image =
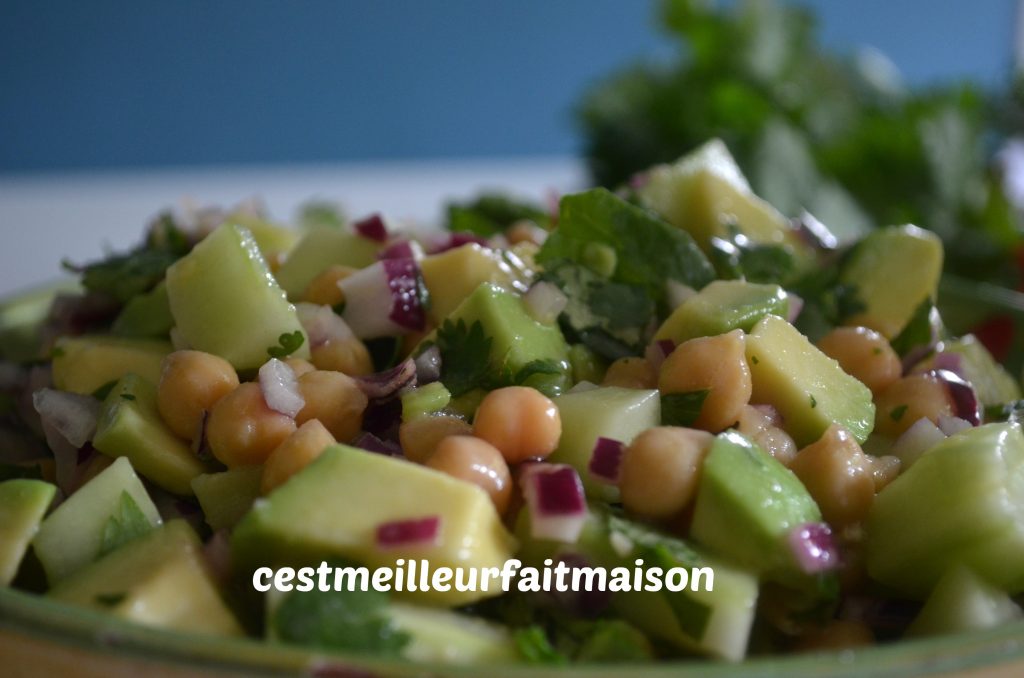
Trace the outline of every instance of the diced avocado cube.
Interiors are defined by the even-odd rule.
[[[252,507],[260,493],[263,466],[243,466],[216,473],[205,473],[194,478],[190,484],[199,502],[208,525],[214,530],[233,528]]]
[[[78,572],[53,588],[47,596],[62,602],[104,610],[121,618],[144,625],[185,632],[229,636],[242,636],[242,629],[222,600],[205,566],[202,554],[202,545],[190,526],[184,521],[174,520],[127,544]]]
[[[950,634],[999,626],[1024,616],[1021,609],[1005,592],[995,588],[964,566],[955,566],[942,576],[915,619],[907,630],[906,635],[912,637]]]
[[[244,227],[251,233],[260,251],[264,257],[287,253],[295,246],[299,238],[298,232],[287,226],[271,222],[265,218],[251,212],[237,211],[228,215],[225,221]]]
[[[502,252],[481,246],[475,243],[471,243],[426,257],[419,263],[423,278],[430,294],[429,318],[436,325],[451,314],[459,304],[483,283],[493,283],[502,288],[512,290],[518,282],[525,286],[524,272],[513,268]]]
[[[426,559],[432,567],[500,567],[512,554],[515,541],[505,529],[488,495],[478,486],[410,462],[337,444],[324,451],[316,460],[254,506],[236,528],[231,539],[237,563],[247,567],[281,564],[319,564],[323,559],[346,558],[370,567],[394,567],[397,559]],[[384,548],[376,542],[377,528],[391,522],[436,517],[440,519],[439,534],[434,542]],[[456,591],[428,591],[403,594],[451,607],[495,595],[497,591]]]
[[[282,335],[302,334],[304,343],[291,355],[298,358],[309,358],[308,341],[292,306],[272,276],[252,236],[246,229],[229,223],[219,227],[167,270],[167,289],[176,326],[185,342],[193,348],[223,357],[237,369],[255,369],[268,360],[268,348],[278,346]]]
[[[174,324],[174,319],[170,309],[170,304],[165,282],[161,282],[150,292],[135,296],[126,304],[112,325],[111,332],[118,336],[136,338],[166,338]]]
[[[410,389],[401,395],[402,413],[402,421],[406,422],[439,412],[447,407],[451,400],[451,394],[441,382],[433,382]]]
[[[397,629],[409,635],[410,642],[401,653],[406,660],[420,663],[471,664],[516,663],[520,658],[510,634],[506,628],[479,618],[456,613],[448,610],[395,602],[391,604],[388,613]]]
[[[25,479],[15,479],[0,482],[0,587],[7,586],[13,581],[29,544],[38,531],[41,522],[56,493],[56,486],[39,480]]]
[[[941,351],[945,353],[953,353],[960,356],[960,367],[958,371],[974,388],[982,406],[992,406],[1017,400],[1022,397],[1020,387],[1017,382],[992,356],[983,344],[973,335],[968,334],[958,339],[943,342]],[[921,367],[930,367],[934,359],[930,359]]]
[[[643,568],[661,567],[661,578],[673,567],[686,568],[691,579],[687,589],[678,592],[660,591],[618,591],[611,597],[611,606],[618,615],[651,636],[680,649],[732,661],[739,661],[745,656],[756,609],[758,582],[755,575],[715,558],[689,542],[660,532],[652,527],[629,520],[603,505],[590,504],[588,517],[577,543],[571,545],[535,539],[530,535],[529,511],[521,511],[515,532],[524,544],[519,556],[526,563],[539,567],[547,557],[556,560],[565,553],[583,556],[591,567],[604,567],[610,574],[617,566],[633,571],[637,559],[643,560]],[[703,585],[695,588],[691,578],[696,568],[711,568],[715,583],[710,591]]]
[[[485,337],[491,339],[490,364],[491,376],[496,379],[509,375],[514,376],[531,362],[544,361],[552,364],[567,378],[569,370],[568,346],[558,326],[540,323],[529,315],[520,297],[491,283],[482,283],[451,314],[445,324],[463,322],[468,329],[479,322]],[[425,341],[436,341],[436,335],[432,334]],[[444,381],[444,366],[442,361],[442,381]]]
[[[96,559],[104,548],[104,534],[111,520],[117,520],[123,503],[122,494],[130,497],[147,522],[154,527],[161,524],[160,515],[127,458],[121,457],[71,495],[43,521],[32,543],[35,552],[51,584],[59,582]]]
[[[746,354],[753,385],[752,402],[772,404],[783,416],[785,429],[801,448],[815,441],[834,423],[848,430],[862,444],[873,428],[875,412],[871,391],[858,380],[844,372],[837,362],[823,353],[795,328],[780,317],[769,315],[758,322],[746,339]]]
[[[275,274],[277,281],[292,300],[299,300],[312,280],[333,265],[343,265],[355,268],[362,268],[374,263],[382,244],[348,231],[327,227],[319,227],[311,230],[305,235],[288,255],[285,261]]]
[[[911,225],[878,229],[857,244],[841,268],[840,281],[856,290],[855,297],[865,308],[845,320],[847,324],[866,326],[879,332],[889,339],[895,338],[907,324],[918,307],[927,299],[935,300],[943,262],[943,248],[941,240],[933,233]]]
[[[729,237],[733,228],[755,242],[787,245],[798,250],[804,249],[788,220],[772,206],[754,194],[742,172],[721,140],[714,139],[670,165],[659,165],[648,171],[645,183],[637,190],[641,203],[661,215],[672,224],[690,233],[701,248],[708,252],[710,240],[714,237]]]
[[[162,420],[157,407],[156,385],[137,375],[129,374],[123,377],[106,397],[99,418],[92,445],[100,452],[111,457],[127,457],[140,474],[162,488],[179,495],[192,495],[191,480],[208,470],[186,443],[175,436]]]
[[[660,424],[660,400],[658,391],[612,387],[598,387],[592,389],[563,394],[554,399],[561,419],[562,433],[558,447],[549,458],[550,462],[570,464],[577,470],[588,496],[609,501],[618,501],[618,488],[593,477],[588,470],[596,441],[600,437],[610,438],[627,444],[641,432]]]
[[[54,386],[58,389],[88,395],[130,373],[137,374],[155,383],[159,380],[163,359],[173,350],[169,342],[140,339],[134,339],[105,336],[62,337],[56,344],[52,366]]]
[[[872,578],[903,596],[924,599],[948,569],[963,563],[991,584],[1012,595],[1024,591],[1024,437],[1018,424],[1004,423],[971,428],[954,435],[936,445],[877,494],[865,526],[865,554],[868,573]]]
[[[788,314],[789,300],[786,291],[777,285],[752,283],[740,280],[718,280],[709,284],[674,310],[657,331],[655,340],[669,339],[679,344],[693,338],[724,334],[739,328],[748,333],[758,321],[769,314],[784,317]]]
[[[816,504],[798,478],[783,465],[739,433],[731,431],[717,436],[703,464],[691,527],[692,538],[720,556],[763,575],[767,579],[800,588],[806,585],[806,576],[801,573],[788,544],[788,536],[793,529],[805,524],[822,522],[822,516]]]

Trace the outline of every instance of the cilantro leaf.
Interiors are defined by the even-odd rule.
[[[663,425],[688,427],[692,425],[700,414],[703,404],[710,392],[710,388],[682,393],[669,393],[661,396],[661,419]]]
[[[441,380],[454,398],[485,384],[490,372],[492,338],[485,335],[482,324],[476,320],[468,327],[463,319],[453,322],[448,318],[437,331],[436,342],[441,354],[442,373]]]
[[[550,227],[550,216],[538,206],[527,202],[515,200],[503,194],[486,193],[472,201],[460,203],[452,202],[447,207],[447,229],[453,232],[468,232],[486,238],[500,233],[517,221],[526,220],[531,221],[544,228]]]
[[[563,197],[560,203],[559,224],[537,254],[536,261],[545,266],[563,260],[584,264],[595,244],[609,246],[616,254],[615,269],[610,279],[614,282],[641,287],[652,301],[661,302],[665,296],[665,281],[671,279],[699,290],[714,278],[714,269],[689,234],[665,222],[653,214],[624,200],[602,187]]]
[[[104,260],[78,267],[65,260],[63,267],[72,272],[81,273],[81,282],[84,288],[90,291],[107,294],[119,302],[125,303],[135,296],[151,290],[164,278],[167,268],[181,256],[173,252],[158,250],[142,249],[131,253],[111,256]]]
[[[380,656],[398,656],[411,639],[407,634],[397,629],[387,614],[388,595],[374,590],[336,590],[320,591],[315,589],[308,592],[293,591],[281,603],[274,613],[272,623],[278,637],[286,643],[325,649],[349,651]]]
[[[730,240],[714,236],[710,241],[710,257],[720,277],[728,279],[742,279],[756,283],[775,283],[785,286],[791,279],[796,269],[796,263],[791,252],[783,246],[753,242],[738,232]]]
[[[522,658],[529,664],[564,665],[569,663],[568,657],[554,648],[548,638],[543,628],[537,625],[532,625],[525,628],[516,629],[513,634],[516,647]]]
[[[116,511],[108,518],[103,528],[99,556],[105,555],[132,540],[144,535],[150,531],[153,526],[130,494],[126,491],[122,491]]]
[[[904,357],[916,348],[931,346],[935,341],[942,324],[937,310],[929,299],[925,299],[916,309],[904,329],[892,340],[891,345],[898,355]]]
[[[305,341],[305,337],[302,331],[297,330],[293,332],[281,334],[279,338],[279,345],[268,347],[267,354],[272,358],[283,359],[288,357],[301,347]]]

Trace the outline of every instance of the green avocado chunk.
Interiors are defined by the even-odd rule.
[[[736,329],[748,332],[760,320],[768,314],[786,317],[789,306],[788,294],[778,285],[752,283],[740,280],[718,280],[709,284],[674,310],[657,331],[655,340],[670,339],[678,345],[692,338],[724,334]]]
[[[125,305],[111,327],[111,333],[117,336],[140,338],[166,338],[174,324],[174,319],[171,312],[169,299],[165,282],[161,282],[152,291],[135,296]]]
[[[375,262],[382,244],[345,230],[327,227],[320,227],[312,230],[305,235],[288,255],[285,261],[275,274],[277,281],[291,299],[299,300],[312,280],[318,275],[334,265],[342,265],[360,269]]]
[[[14,579],[29,544],[38,531],[41,522],[56,493],[56,486],[43,481],[27,479],[14,479],[0,482],[0,587],[9,585]]]
[[[298,333],[304,340],[292,356],[299,358],[309,358],[308,340],[298,320],[295,309],[275,280],[249,231],[232,223],[218,227],[188,254],[168,269],[166,281],[171,310],[180,336],[192,348],[222,356],[238,370],[258,368],[269,359],[268,349],[279,345],[282,336]]]
[[[1021,609],[1005,592],[994,587],[964,566],[955,566],[942,576],[915,619],[907,630],[906,635],[910,637],[948,634],[994,627],[1023,617]]]
[[[193,495],[191,481],[209,469],[191,450],[188,445],[173,434],[163,421],[157,408],[156,397],[156,386],[139,376],[129,373],[119,381],[105,399],[99,418],[93,445],[99,452],[112,457],[127,457],[140,474],[157,485],[176,495]]]

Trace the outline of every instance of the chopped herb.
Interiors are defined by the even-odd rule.
[[[284,359],[291,355],[301,347],[305,341],[305,337],[301,330],[297,330],[293,332],[281,334],[279,338],[279,346],[268,347],[267,353],[271,358]]]
[[[132,394],[126,393],[122,393],[121,395],[120,393],[120,398],[127,401],[134,401],[136,400],[136,396]]]
[[[106,607],[114,607],[123,602],[127,597],[127,593],[116,593],[102,594],[103,593],[95,595],[95,600],[97,603]]]
[[[894,421],[900,421],[904,415],[908,408],[908,405],[904,404],[893,408],[890,412],[890,418]]]
[[[757,356],[752,354],[751,359],[752,364],[756,365],[760,362]]]
[[[817,401],[813,395],[810,395],[810,405],[812,409],[816,408],[817,404]]]
[[[689,392],[666,394],[661,396],[661,420],[663,425],[674,426],[691,426],[700,414],[703,404],[711,389],[704,389]]]
[[[537,625],[533,625],[528,627],[515,630],[513,636],[518,651],[525,662],[531,664],[564,665],[569,663],[568,657],[554,648],[548,638],[543,628]]]
[[[493,340],[484,333],[483,327],[478,320],[467,326],[463,318],[454,323],[447,319],[437,331],[436,342],[441,354],[442,371],[441,380],[453,397],[459,396],[485,384],[490,372],[490,356]]]
[[[737,230],[730,239],[715,237],[710,240],[710,258],[720,277],[728,279],[743,279],[756,283],[774,283],[785,285],[791,281],[797,269],[794,257],[788,249],[780,245],[762,244],[751,241]]]
[[[278,637],[285,643],[323,649],[354,652],[381,657],[398,656],[411,639],[407,634],[397,629],[387,615],[388,594],[373,590],[336,590],[320,591],[315,589],[308,592],[294,591],[287,595],[274,613],[272,623]]]
[[[107,520],[103,527],[99,557],[111,552],[130,541],[148,533],[153,527],[132,496],[126,491],[122,491],[117,509]]]
[[[942,324],[937,310],[929,299],[925,299],[916,309],[905,327],[891,342],[892,348],[902,357],[907,355],[914,349],[931,346],[936,340]]]
[[[1024,420],[1024,400],[1017,400],[985,407],[984,414],[986,423],[1005,421],[1020,423]]]
[[[124,304],[135,296],[149,291],[164,278],[167,268],[182,255],[173,252],[143,248],[127,254],[113,255],[104,260],[88,264],[80,267],[65,261],[63,265],[68,270],[82,275],[81,281],[84,288],[90,291],[103,293]]]
[[[110,393],[117,384],[117,380],[111,380],[98,388],[92,393],[92,397],[102,401],[106,399]]]
[[[508,196],[497,194],[484,194],[472,201],[463,203],[450,203],[447,207],[447,229],[453,232],[467,232],[486,238],[501,233],[507,228],[518,221],[532,221],[542,228],[549,229],[551,220],[549,214],[537,205],[512,199]]]

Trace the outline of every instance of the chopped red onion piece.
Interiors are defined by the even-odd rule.
[[[625,445],[621,442],[610,438],[598,437],[593,449],[592,456],[588,468],[589,472],[596,478],[607,483],[618,484],[620,477],[622,460],[625,449]]]
[[[486,239],[468,232],[456,232],[448,235],[448,237],[430,249],[430,254],[438,254],[452,249],[456,249],[465,245],[473,243],[486,247],[488,243]]]
[[[432,345],[417,356],[414,361],[416,366],[416,382],[421,385],[438,381],[441,373],[441,356],[439,347],[436,345]]]
[[[935,354],[932,365],[934,369],[946,370],[954,373],[963,378],[963,374],[962,355],[954,352],[947,352],[943,351]]]
[[[394,241],[378,254],[378,259],[413,259],[418,261],[423,258],[424,254],[422,246],[416,241],[405,239]]]
[[[955,416],[965,420],[973,426],[981,425],[981,409],[977,395],[971,384],[952,371],[940,369],[936,369],[929,372],[944,383],[953,405],[953,412]]]
[[[370,452],[381,454],[388,456],[402,456],[402,451],[400,446],[394,442],[383,440],[372,433],[364,431],[357,436],[352,442],[352,446]]]
[[[412,258],[381,260],[340,281],[338,285],[344,293],[346,302],[343,317],[356,336],[363,339],[400,335],[412,331],[423,330],[426,320],[422,299],[424,292],[418,265]]]
[[[797,564],[805,574],[814,574],[833,570],[838,568],[840,564],[839,553],[830,528],[825,523],[809,523],[794,528],[789,534],[787,538],[791,552]]]
[[[382,548],[391,548],[409,546],[420,546],[436,543],[440,536],[441,518],[437,514],[429,517],[388,522],[378,526],[376,532],[376,541],[378,546]]]
[[[783,427],[784,419],[777,409],[773,406],[768,404],[757,404],[752,406],[752,407],[762,413],[769,421],[774,426],[779,427]]]
[[[964,430],[972,428],[972,424],[964,419],[958,417],[945,415],[938,416],[938,428],[947,436],[951,436]]]
[[[360,388],[370,400],[380,400],[394,395],[407,386],[415,385],[417,372],[416,363],[411,359],[407,359],[394,367],[385,371],[355,378]]]
[[[371,240],[382,243],[387,241],[388,237],[387,229],[383,219],[379,213],[376,213],[354,223],[352,228],[360,235]]]
[[[532,463],[521,472],[524,497],[530,512],[532,537],[570,543],[576,543],[587,517],[586,503],[581,481],[575,469],[565,464]]]
[[[539,281],[531,286],[529,290],[523,297],[524,304],[529,314],[537,321],[543,324],[550,325],[554,324],[559,316],[568,304],[568,297],[555,285],[546,281]]]
[[[273,357],[259,369],[259,384],[268,407],[273,410],[293,419],[305,406],[305,401],[299,389],[298,381],[292,368],[286,363]]]
[[[803,298],[791,292],[787,292],[788,304],[787,321],[793,323],[797,320],[803,308],[804,304]]]
[[[946,434],[927,417],[922,417],[908,428],[893,444],[889,452],[900,459],[902,469],[906,470],[924,454],[937,444],[946,438]]]
[[[48,388],[44,388],[32,393],[33,406],[40,416],[45,427],[49,426],[63,437],[76,449],[82,447],[91,440],[96,430],[101,404],[98,400],[90,396],[78,394]]]

